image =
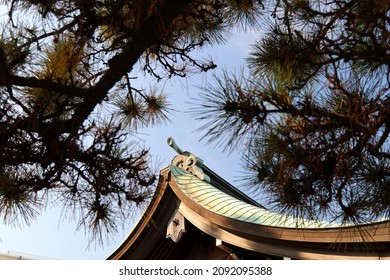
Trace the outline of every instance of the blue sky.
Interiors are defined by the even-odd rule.
[[[194,75],[186,79],[174,78],[164,82],[164,89],[169,95],[169,100],[173,108],[177,110],[171,117],[171,122],[157,127],[141,130],[139,136],[140,145],[149,148],[155,162],[159,162],[161,168],[167,166],[176,154],[166,143],[167,138],[172,136],[181,148],[191,152],[204,160],[205,164],[227,180],[234,184],[234,182],[240,174],[241,167],[238,155],[234,152],[230,154],[223,153],[222,148],[214,145],[207,145],[205,141],[199,141],[201,135],[193,131],[201,125],[186,112],[191,105],[187,104],[191,98],[195,98],[200,91],[199,87],[207,81],[212,82],[212,73]],[[87,250],[88,236],[82,231],[76,231],[76,223],[71,221],[60,221],[61,209],[57,208],[48,208],[31,226],[15,227],[6,226],[0,223],[0,252],[10,252],[25,255],[34,255],[46,258],[63,259],[104,259],[111,254],[129,233],[139,217],[129,218],[128,224],[108,243],[102,248],[93,246]],[[231,36],[226,44],[203,49],[200,54],[206,57],[210,55],[218,66],[214,73],[219,73],[224,68],[237,74],[244,65],[244,59],[248,54],[250,45],[257,37],[256,33],[242,31]],[[144,88],[153,85],[153,81],[146,79],[138,81]]]

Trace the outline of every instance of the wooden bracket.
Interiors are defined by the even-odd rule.
[[[173,241],[177,243],[185,232],[186,232],[185,223],[185,219],[183,215],[177,209],[173,215],[168,223],[167,229],[166,238],[170,238]]]

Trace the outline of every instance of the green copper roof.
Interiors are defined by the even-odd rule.
[[[341,227],[341,224],[315,220],[303,219],[276,213],[260,207],[249,204],[223,192],[211,184],[201,180],[195,176],[178,167],[171,165],[171,169],[175,180],[180,188],[188,197],[199,205],[213,212],[226,217],[245,222],[267,226],[281,227],[286,228],[328,228]]]

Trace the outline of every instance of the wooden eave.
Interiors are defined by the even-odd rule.
[[[172,191],[168,188],[169,168],[165,168],[160,173],[158,184],[154,195],[149,205],[136,225],[124,241],[107,259],[126,259],[127,256],[132,255],[132,258],[137,259],[145,259],[147,252],[157,249],[156,248],[162,236],[165,240],[166,223],[175,210],[175,207],[169,207],[172,205],[176,205],[178,202],[176,197]],[[158,226],[158,224],[162,224],[164,226]]]

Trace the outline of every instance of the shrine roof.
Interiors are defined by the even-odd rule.
[[[155,193],[148,207],[139,221],[126,239],[113,253],[108,259],[152,259],[175,258],[187,250],[185,246],[193,241],[194,237],[191,228],[214,238],[230,246],[272,256],[280,256],[298,259],[390,259],[389,245],[390,241],[390,220],[358,225],[348,225],[311,219],[305,219],[271,211],[248,196],[230,184],[205,165],[202,160],[191,153],[180,149],[170,137],[167,142],[179,153],[173,159],[170,165],[161,171]],[[360,250],[361,246],[370,246],[371,250]],[[183,234],[186,241],[181,242],[179,237]],[[339,251],[337,246],[343,246],[343,250]],[[185,225],[190,225],[188,233]]]
[[[273,212],[261,207],[239,199],[227,193],[212,185],[212,184],[198,178],[192,174],[176,166],[171,165],[170,168],[176,182],[183,192],[193,201],[200,206],[212,212],[226,217],[245,222],[267,226],[290,228],[326,228],[341,227],[342,225],[338,223],[298,218]]]

